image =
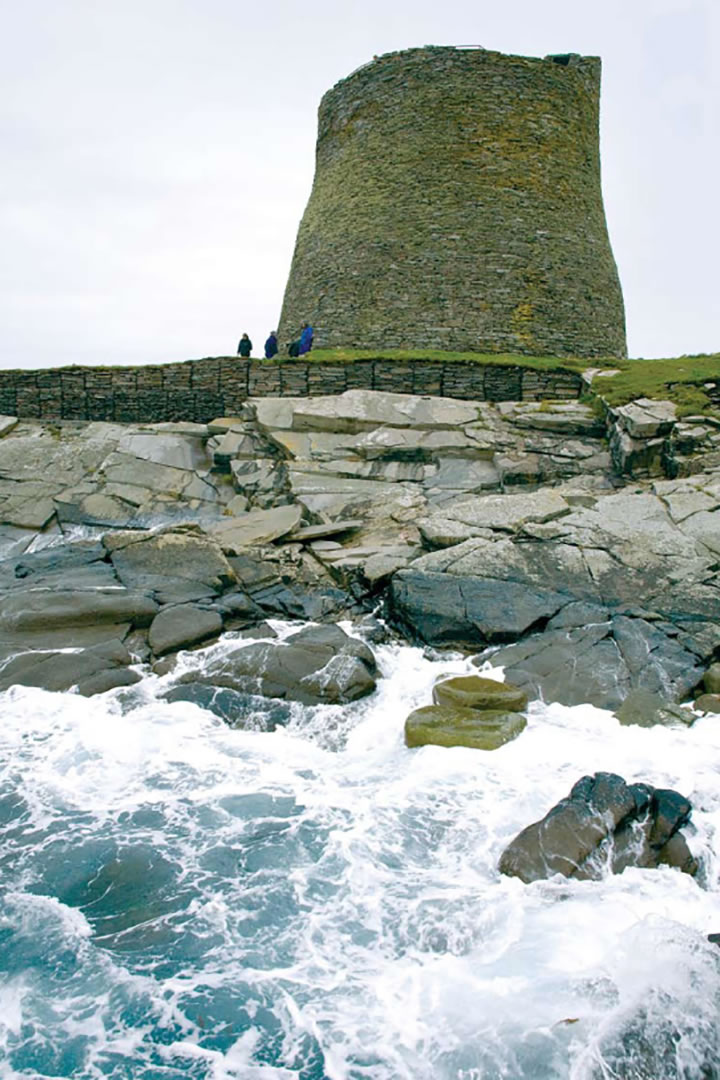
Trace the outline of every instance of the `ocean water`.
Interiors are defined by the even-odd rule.
[[[140,684],[91,699],[18,687],[0,695],[0,1077],[138,1080],[596,1080],[692,1080],[720,1077],[720,951],[705,936],[720,929],[720,717],[700,718],[691,729],[621,728],[611,714],[592,707],[531,706],[527,730],[498,751],[404,747],[403,724],[410,709],[429,702],[436,678],[470,670],[461,656],[429,659],[416,647],[376,646],[381,675],[375,695],[350,706],[277,709],[286,726],[262,732],[264,703],[248,704],[258,730],[236,730],[194,704],[158,700],[170,680],[148,675]],[[702,868],[697,881],[672,869],[634,870],[596,882],[553,880],[528,885],[498,875],[498,855],[518,831],[544,814],[584,774],[599,769],[681,791],[695,806],[687,839]]]

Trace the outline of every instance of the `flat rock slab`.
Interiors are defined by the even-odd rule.
[[[257,510],[229,518],[220,520],[206,527],[206,531],[219,544],[223,551],[229,554],[237,554],[245,548],[261,544],[266,544],[283,537],[295,530],[302,518],[302,508],[296,504],[275,507],[267,510]]]
[[[309,542],[363,528],[364,522],[359,519],[345,519],[343,520],[298,528],[291,535],[292,541]]]
[[[463,747],[486,750],[495,750],[518,736],[525,728],[527,721],[523,714],[502,710],[477,710],[451,704],[436,704],[415,709],[408,717],[405,724],[405,743],[410,748],[428,745],[436,745],[446,747]]]
[[[428,516],[418,523],[422,534],[429,546],[448,546],[485,533],[487,529],[511,534],[516,532],[527,522],[545,523],[569,514],[571,509],[566,500],[553,489],[542,489],[532,493],[479,495],[453,504]]]
[[[451,428],[475,421],[478,417],[478,404],[436,397],[399,394],[360,390],[350,390],[338,395],[310,398],[252,399],[259,425],[267,429],[282,428],[305,431],[357,432],[383,426],[430,428]]]
[[[484,677],[472,676],[459,676],[437,682],[433,688],[433,701],[436,705],[455,706],[477,710],[481,709],[517,711],[525,709],[528,703],[527,694],[521,688]]]
[[[697,871],[697,866],[679,830],[689,819],[692,805],[681,795],[668,789],[655,789],[646,784],[627,784],[622,777],[609,773],[598,773],[593,776],[585,776],[574,785],[569,795],[555,806],[539,821],[525,828],[503,852],[498,865],[501,873],[519,877],[526,883],[551,877],[556,874],[582,880],[598,880],[609,870],[617,874],[629,866],[653,868],[665,863],[693,874]]]

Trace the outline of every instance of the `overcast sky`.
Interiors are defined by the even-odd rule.
[[[299,221],[312,185],[317,108],[323,92],[375,54],[426,44],[474,44],[522,56],[574,51],[602,56],[601,141],[605,208],[626,302],[630,355],[649,357],[720,351],[720,0],[346,0],[251,0],[0,0],[0,365],[30,367],[72,363],[147,363],[233,353],[242,330],[250,333],[256,352],[277,322]]]

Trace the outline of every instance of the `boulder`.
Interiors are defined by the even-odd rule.
[[[255,510],[235,516],[222,519],[207,526],[206,531],[220,546],[228,554],[236,554],[248,547],[260,544],[267,544],[292,532],[300,523],[302,512],[298,505],[282,505],[271,509]]]
[[[704,694],[695,699],[694,704],[694,708],[703,712],[720,713],[720,694],[715,693],[713,694]]]
[[[615,715],[621,725],[626,726],[634,725],[642,727],[648,727],[658,725],[673,725],[682,724],[689,727],[693,722],[694,718],[692,712],[677,705],[666,701],[659,695],[650,691],[637,688],[630,691],[620,707],[616,710]]]
[[[203,608],[193,604],[181,604],[164,607],[155,617],[150,626],[148,640],[153,653],[157,656],[195,644],[208,638],[217,636],[222,632],[223,622],[221,614],[215,609]]]
[[[270,700],[257,696],[238,692],[234,690],[197,683],[188,683],[174,687],[162,695],[163,700],[170,702],[189,702],[211,712],[233,728],[271,732],[279,726],[285,726],[291,718],[291,708],[288,703]]]
[[[707,694],[720,694],[720,663],[716,662],[708,667],[703,677],[703,686]]]
[[[90,645],[113,638],[122,638],[131,626],[147,626],[156,614],[159,606],[143,591],[120,588],[103,588],[68,590],[39,587],[21,591],[16,591],[0,595],[0,641],[10,648],[23,645],[41,649]]]
[[[390,609],[393,620],[410,633],[411,637],[436,646],[452,645],[467,648],[512,641],[545,622],[568,602],[569,597],[553,590],[532,588],[513,582],[417,571],[414,567],[395,573],[391,580]]]
[[[373,654],[365,643],[347,635],[336,625],[308,627],[278,642],[255,642],[228,650],[221,655],[205,658],[202,672],[189,672],[181,678],[183,682],[201,682],[268,697],[283,698],[309,705],[346,703],[369,694],[375,687],[375,662]]]
[[[485,750],[494,750],[515,738],[524,730],[527,720],[522,714],[501,709],[475,709],[449,703],[421,707],[413,711],[407,718],[405,724],[405,742],[409,748],[431,744],[445,747],[466,747]]]
[[[114,640],[79,651],[36,651],[17,654],[5,664],[0,672],[0,689],[4,690],[13,685],[33,686],[52,691],[67,691],[75,687],[79,693],[88,696],[116,687],[137,682],[141,676],[127,668],[132,659],[122,642]]]
[[[581,778],[573,787],[569,795],[555,806],[539,821],[525,828],[501,854],[499,872],[520,878],[527,883],[560,874],[566,877],[584,880],[601,878],[607,870],[618,873],[630,865],[651,869],[665,863],[694,875],[698,867],[678,830],[690,819],[691,803],[676,792],[640,783],[628,785],[619,775],[603,772]]]
[[[188,600],[218,593],[236,581],[234,574],[218,543],[195,526],[189,526],[146,533],[108,533],[103,538],[103,543],[108,550],[115,570],[123,584],[155,590],[165,590],[164,603],[173,599]]]
[[[433,688],[433,701],[436,705],[480,709],[518,711],[526,708],[528,701],[527,694],[520,688],[491,679],[478,676],[458,676],[437,682]]]

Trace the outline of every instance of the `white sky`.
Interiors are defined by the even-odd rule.
[[[231,0],[0,0],[0,367],[32,367],[72,363],[146,363],[234,353],[241,331],[249,332],[258,354],[267,332],[277,324],[298,224],[312,184],[317,107],[323,92],[375,54],[426,44],[473,44],[521,55],[573,52],[602,56],[601,142],[606,215],[626,301],[630,355],[651,357],[718,351],[720,342],[720,0],[307,0],[303,3]]]

